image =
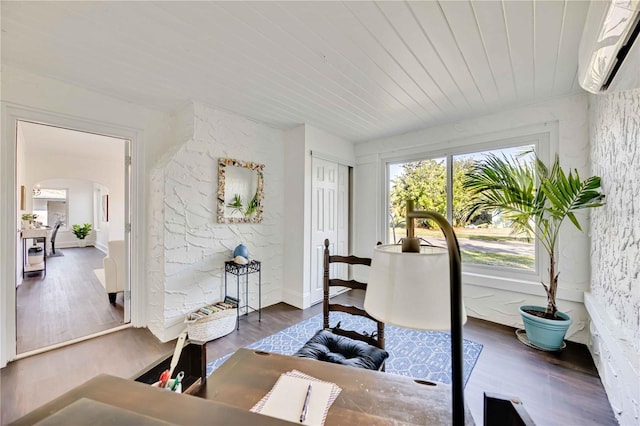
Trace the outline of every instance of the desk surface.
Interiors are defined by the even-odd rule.
[[[159,425],[166,424],[189,425],[275,425],[291,424],[279,420],[192,396],[178,394],[133,381],[106,375],[100,375],[75,388],[49,403],[17,420],[13,425],[54,424],[133,425]]]
[[[24,239],[37,238],[48,237],[51,230],[50,228],[34,228],[32,229],[25,229],[21,230],[21,237]]]
[[[361,369],[307,359],[244,349],[240,349],[235,353],[207,379],[206,385],[199,396],[247,410],[257,403],[272,387],[282,373],[295,369],[322,380],[335,383],[343,390],[329,410],[326,420],[327,425],[419,424],[424,425],[451,424],[451,386],[440,384],[435,386],[417,383],[412,378],[375,371]],[[465,418],[467,426],[474,424],[471,414],[467,408]]]
[[[296,369],[319,379],[335,383],[343,390],[329,410],[325,425],[381,425],[398,424],[451,425],[450,387],[446,385],[433,386],[416,383],[412,378],[289,356],[240,349],[210,376],[198,397],[178,394],[133,381],[101,374],[12,423],[16,425],[31,425],[42,421],[46,424],[67,424],[71,417],[77,424],[139,424],[158,425],[167,423],[189,425],[285,425],[291,423],[247,411],[271,389],[280,375],[284,372]],[[465,421],[467,425],[475,424],[467,408]]]

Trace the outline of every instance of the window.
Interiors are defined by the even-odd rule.
[[[37,215],[37,221],[41,222],[43,226],[48,226],[52,227],[60,220],[66,227],[68,214],[67,209],[67,189],[38,188],[34,191],[33,198],[33,213]]]
[[[453,225],[459,241],[464,268],[468,271],[472,269],[479,270],[490,268],[498,268],[515,272],[538,272],[535,241],[514,233],[509,223],[492,212],[477,212],[469,218],[469,207],[473,200],[471,194],[463,188],[464,175],[476,164],[491,154],[511,158],[517,158],[521,161],[533,161],[534,157],[533,151],[538,149],[539,140],[534,137],[523,140],[513,140],[511,145],[502,144],[486,149],[470,149],[444,155],[415,157],[405,160],[387,161],[388,192],[387,201],[388,219],[387,239],[388,243],[396,243],[406,235],[404,212],[406,199],[416,200],[416,209],[436,211],[446,217]],[[438,227],[425,220],[416,220],[416,235],[435,245],[445,245],[444,237]]]

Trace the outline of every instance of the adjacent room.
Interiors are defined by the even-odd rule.
[[[2,149],[0,153],[0,348],[1,424],[90,422],[95,413],[117,425],[151,421],[187,424],[414,424],[637,425],[640,421],[640,176],[637,168],[640,136],[640,3],[620,0],[391,1],[216,2],[1,2],[1,65]]]
[[[121,326],[125,323],[124,284],[117,285],[117,268],[124,269],[124,250],[117,256],[113,249],[124,240],[124,195],[126,141],[113,138],[20,120],[17,124],[17,152],[22,153],[16,163],[20,186],[21,249],[18,253],[18,264],[16,284],[16,352],[21,355],[34,353]],[[39,234],[40,239],[28,238]]]

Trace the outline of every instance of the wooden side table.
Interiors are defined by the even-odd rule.
[[[250,309],[254,311],[258,311],[259,318],[259,322],[261,322],[261,262],[256,260],[250,260],[247,264],[243,265],[230,261],[225,261],[225,296],[228,296],[228,288],[227,275],[231,274],[236,276],[236,294],[238,299],[237,320],[237,331],[240,327],[239,319],[241,306],[245,308],[245,314],[248,315]],[[249,305],[249,275],[258,272],[258,307],[257,309]],[[240,296],[240,277],[245,276],[245,290],[244,305],[242,305],[242,299]]]

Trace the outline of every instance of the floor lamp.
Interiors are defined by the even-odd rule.
[[[454,426],[465,425],[465,415],[463,371],[463,334],[462,327],[466,320],[461,291],[461,263],[458,242],[452,227],[442,215],[432,212],[414,210],[414,201],[407,201],[407,211],[406,216],[407,236],[402,245],[383,245],[375,247],[372,261],[369,281],[365,295],[364,308],[373,317],[380,321],[406,328],[425,330],[451,329],[452,375],[452,409]],[[431,219],[439,225],[446,238],[447,248],[428,246],[420,246],[420,240],[415,237],[414,219]]]

